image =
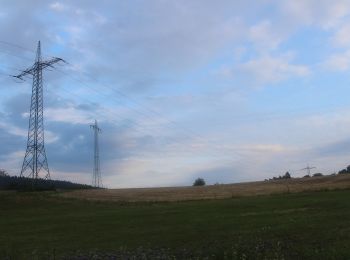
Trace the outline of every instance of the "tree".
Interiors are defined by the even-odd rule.
[[[349,174],[350,172],[350,165],[345,168],[347,169],[343,169],[338,172],[338,174]]]
[[[290,173],[287,171],[284,176],[283,178],[286,179],[290,179],[291,177]]]
[[[338,174],[346,174],[349,172],[345,169],[343,169],[339,171]]]
[[[349,172],[350,174],[350,165],[349,166],[348,165],[346,169],[348,174]]]
[[[206,184],[203,178],[198,178],[194,181],[193,186],[204,186]]]
[[[8,172],[7,174],[6,170],[2,169],[0,169],[0,176],[8,176]]]

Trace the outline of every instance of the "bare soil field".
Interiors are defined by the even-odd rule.
[[[69,192],[60,193],[60,197],[73,198],[89,200],[106,201],[134,202],[179,201],[196,200],[219,199],[249,196],[290,193],[295,193],[309,191],[336,190],[337,189],[350,189],[350,174],[344,174],[342,175],[317,177],[303,178],[294,178],[287,180],[280,180],[240,183],[234,184],[211,185],[199,187],[173,187],[151,188],[110,189],[90,190],[77,190]]]

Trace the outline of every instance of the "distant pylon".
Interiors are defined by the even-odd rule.
[[[92,125],[90,125],[90,129],[91,127],[94,131],[94,164],[93,173],[92,186],[99,188],[103,187],[102,186],[102,181],[100,169],[99,149],[98,136],[98,135],[101,131],[102,130],[98,127],[97,120],[94,121],[96,122]]]
[[[311,169],[315,169],[317,167],[310,167],[308,164],[307,167],[300,170],[307,170],[307,175],[310,176],[311,176]]]
[[[47,160],[44,143],[43,100],[43,80],[42,71],[48,67],[52,68],[54,64],[64,60],[59,58],[53,58],[49,60],[43,61],[41,57],[41,46],[39,40],[37,48],[35,63],[30,67],[14,77],[21,80],[26,76],[31,75],[33,78],[30,111],[28,135],[27,146],[25,156],[24,158],[20,175],[22,177],[30,177],[34,179],[40,178],[39,174],[42,169],[46,173],[42,176],[46,179],[50,179],[50,173]]]

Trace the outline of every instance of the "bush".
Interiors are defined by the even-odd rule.
[[[205,186],[206,183],[205,182],[203,178],[198,178],[194,181],[193,186]]]
[[[314,176],[312,177],[320,177],[324,175],[321,173],[316,173],[312,175]]]

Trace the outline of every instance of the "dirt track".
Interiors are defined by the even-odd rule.
[[[156,188],[113,189],[99,190],[79,190],[63,193],[60,195],[69,198],[74,198],[91,200],[112,201],[125,201],[129,202],[146,201],[179,201],[192,200],[219,199],[246,196],[276,194],[290,192],[292,193],[306,191],[341,189],[346,189],[350,188],[350,173],[343,175],[306,178],[298,178],[287,180],[265,181],[233,184],[215,185],[200,187],[178,187]]]

